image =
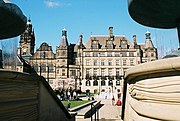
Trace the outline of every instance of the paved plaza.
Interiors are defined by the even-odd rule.
[[[99,113],[99,121],[121,121],[120,115],[121,113],[121,106],[118,106],[112,105],[112,100],[110,99],[97,99],[98,101],[101,100],[101,104],[105,104],[100,108]],[[76,119],[76,121],[91,121],[91,118],[87,118],[85,119]],[[94,114],[93,116],[93,121],[95,120]]]

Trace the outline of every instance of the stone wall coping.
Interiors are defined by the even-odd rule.
[[[127,70],[127,73],[125,75],[125,80],[127,81],[137,78],[146,78],[159,77],[173,75],[177,75],[177,73],[180,74],[180,57],[173,57],[175,58],[171,58],[163,59],[159,60],[146,63],[141,64],[133,67]]]

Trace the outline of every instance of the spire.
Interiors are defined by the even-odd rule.
[[[149,31],[147,31],[145,35],[146,35],[146,39],[151,39],[150,35],[151,35]]]
[[[29,16],[27,23],[27,25],[32,25],[30,17]]]
[[[133,35],[134,46],[135,45],[137,45],[136,36],[137,35]]]
[[[83,39],[83,35],[81,33],[79,37],[80,44],[81,46]]]
[[[145,35],[146,35],[145,48],[154,48],[154,46],[151,40],[150,34],[151,36],[151,34],[148,30]]]
[[[67,30],[64,28],[62,31],[62,38],[60,42],[60,46],[66,47],[67,45],[68,47],[67,34]]]
[[[30,34],[32,31],[32,25],[30,17],[29,16],[27,23],[27,29],[26,29]]]

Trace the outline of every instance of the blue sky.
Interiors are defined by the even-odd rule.
[[[132,41],[132,36],[135,35],[137,36],[137,43],[145,43],[145,32],[150,30],[152,40],[154,44],[159,50],[159,54],[164,55],[166,51],[172,50],[173,49],[177,49],[178,45],[178,42],[176,29],[163,30],[161,29],[156,29],[143,26],[135,22],[129,15],[128,10],[127,0],[10,0],[14,3],[20,7],[24,14],[28,17],[30,16],[35,31],[36,39],[36,47],[40,48],[39,47],[42,42],[46,42],[53,46],[53,51],[60,42],[61,36],[61,29],[66,28],[68,32],[68,39],[69,43],[77,43],[80,35],[82,32],[84,37],[83,41],[85,43],[92,33],[94,35],[108,35],[108,26],[113,26],[113,31],[115,35],[125,35],[128,40]]]

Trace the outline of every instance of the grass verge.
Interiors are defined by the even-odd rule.
[[[70,105],[71,103],[70,108],[73,108],[86,103],[91,101],[87,100],[78,101],[74,100],[70,100],[68,101],[61,101],[65,107],[70,103]]]

